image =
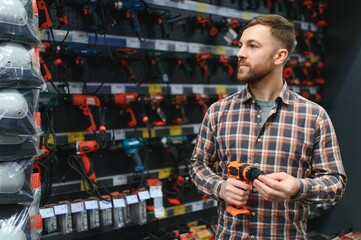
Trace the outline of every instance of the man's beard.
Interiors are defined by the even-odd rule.
[[[245,75],[242,73],[238,71],[237,75],[237,79],[242,83],[247,84],[247,83],[251,84],[259,82],[265,78],[266,76],[272,72],[274,67],[270,58],[268,61],[264,61],[264,63],[253,66],[247,65],[248,71],[249,72]]]

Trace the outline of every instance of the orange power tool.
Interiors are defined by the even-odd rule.
[[[82,111],[83,115],[88,117],[90,122],[90,126],[87,127],[86,131],[88,132],[92,132],[96,130],[96,126],[90,107],[98,107],[98,109],[101,105],[100,99],[96,96],[79,94],[76,94],[72,95],[72,104],[77,107]]]
[[[252,182],[256,179],[261,175],[264,173],[259,169],[249,164],[236,161],[232,161],[228,163],[227,168],[228,177],[240,180],[247,183]],[[251,213],[250,212],[246,207],[242,206],[236,206],[228,205],[226,209],[227,211],[228,212],[234,216],[241,214],[245,214],[249,215]]]

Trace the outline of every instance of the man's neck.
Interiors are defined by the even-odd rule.
[[[252,84],[248,84],[254,98],[258,100],[265,101],[270,101],[276,99],[280,92],[281,92],[283,85],[283,80],[281,77],[280,79],[270,80],[263,80],[257,83]]]

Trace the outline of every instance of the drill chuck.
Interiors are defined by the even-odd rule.
[[[263,172],[259,169],[251,165],[246,163],[242,163],[235,161],[231,161],[228,165],[227,167],[229,176],[237,179],[243,181],[251,182],[258,178],[259,176],[263,174]]]

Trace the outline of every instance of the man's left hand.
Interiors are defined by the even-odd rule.
[[[299,192],[300,188],[300,183],[298,179],[286,173],[282,172],[278,173],[275,173],[264,175],[259,176],[258,179],[254,180],[253,185],[257,190],[260,195],[267,200],[272,201],[282,201],[294,196]]]

